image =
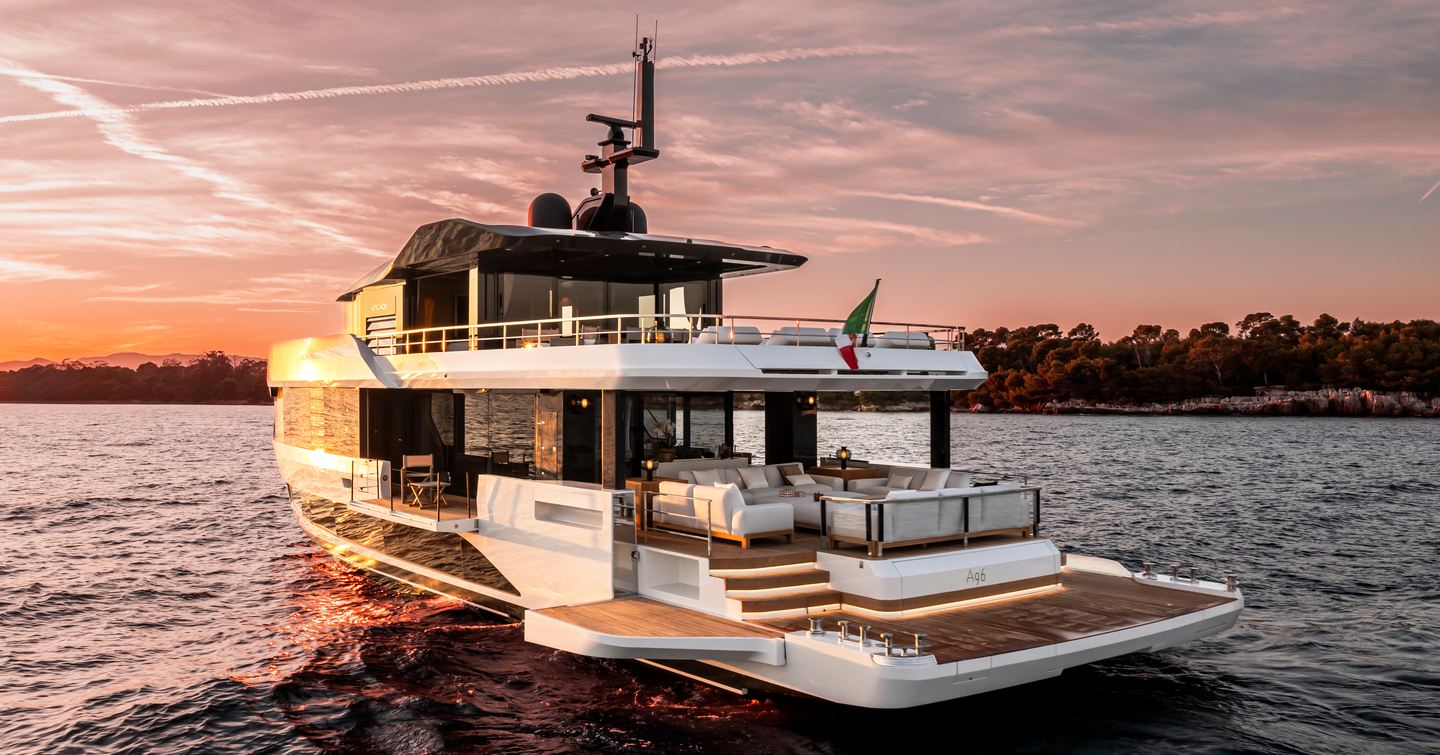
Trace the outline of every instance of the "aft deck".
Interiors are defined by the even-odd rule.
[[[912,647],[917,633],[923,636],[925,651],[942,664],[1022,651],[1107,634],[1202,611],[1233,602],[1237,597],[1166,587],[1117,576],[1067,569],[1053,589],[896,619],[876,619],[861,612],[829,611],[783,619],[732,619],[639,597],[627,597],[598,603],[542,609],[531,613],[601,636],[631,639],[777,638],[788,633],[808,631],[811,618],[819,618],[832,639],[841,621],[848,621],[852,637],[863,626],[870,641],[877,643],[884,632],[894,635],[896,647]],[[633,642],[637,657],[644,657],[645,642]],[[706,658],[702,649],[693,658]]]
[[[901,646],[921,632],[939,664],[1030,649],[1136,627],[1230,603],[1236,598],[1163,587],[1122,577],[1068,569],[1061,573],[1059,585],[1051,590],[931,613],[926,615],[893,619],[877,619],[859,612],[833,611],[783,619],[755,620],[748,622],[786,632],[805,631],[811,617],[821,617],[826,629],[834,631],[839,620],[849,621],[854,633],[863,624],[872,639],[891,632]]]
[[[746,622],[737,621],[640,597],[629,597],[592,604],[541,609],[536,613],[607,635],[639,637],[778,637],[784,630]]]
[[[397,490],[393,497],[356,500],[349,503],[350,508],[374,517],[436,532],[460,532],[477,530],[479,525],[476,510],[476,502],[472,499],[451,494],[441,494],[437,499],[423,498],[418,505]]]

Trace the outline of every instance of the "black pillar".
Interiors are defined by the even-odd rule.
[[[814,465],[817,459],[818,426],[817,422],[818,398],[814,392],[765,392],[765,459],[768,464],[792,462]]]
[[[935,468],[949,468],[951,464],[951,425],[949,391],[930,391],[930,467]]]
[[[723,442],[733,453],[734,449],[734,393],[727,391],[724,395],[723,403],[724,423],[724,435]]]

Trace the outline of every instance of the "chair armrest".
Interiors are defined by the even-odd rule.
[[[855,491],[874,490],[884,490],[887,478],[880,478],[862,478],[851,481],[851,490]]]

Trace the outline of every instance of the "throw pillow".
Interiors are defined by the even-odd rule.
[[[891,471],[884,486],[890,489],[908,489],[914,477],[913,474]]]
[[[917,489],[923,491],[938,491],[944,487],[948,479],[950,470],[942,468],[934,468],[926,471],[923,481]]]
[[[769,487],[769,483],[765,475],[763,467],[756,466],[754,467],[742,467],[738,468],[739,475],[746,489],[761,489]]]
[[[717,485],[722,482],[719,471],[715,469],[698,469],[694,471],[695,483],[699,485]]]
[[[804,474],[804,469],[802,465],[798,463],[777,464],[777,469],[782,476],[787,478],[792,475]]]
[[[789,485],[793,486],[808,485],[812,485],[816,484],[813,478],[807,474],[797,474],[793,475],[787,475],[786,480]]]

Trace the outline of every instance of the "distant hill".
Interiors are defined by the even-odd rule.
[[[159,365],[168,359],[176,360],[183,365],[200,358],[201,354],[191,354],[173,353],[162,355],[153,355],[134,352],[121,352],[103,356],[84,357],[68,361],[90,364],[104,363],[113,366],[135,369],[145,362],[152,362]],[[0,362],[0,372],[25,369],[29,367],[56,364],[55,360],[39,357],[27,360],[15,360]],[[236,356],[231,358],[235,360],[244,359],[248,357]]]

